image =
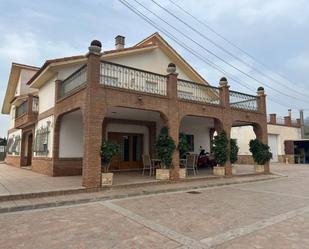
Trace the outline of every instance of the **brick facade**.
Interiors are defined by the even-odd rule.
[[[159,112],[169,130],[169,134],[173,139],[176,145],[178,144],[180,124],[183,118],[187,116],[195,116],[199,117],[214,118],[215,128],[217,132],[225,130],[229,138],[233,124],[241,122],[253,125],[256,135],[263,143],[267,143],[267,125],[265,95],[263,90],[258,91],[258,111],[253,111],[231,108],[229,100],[229,87],[226,81],[221,81],[219,89],[220,97],[220,105],[207,104],[202,102],[179,99],[177,95],[177,74],[173,68],[174,65],[169,64],[169,73],[167,76],[167,96],[158,95],[130,90],[122,88],[117,88],[100,84],[101,55],[99,46],[90,46],[87,58],[87,82],[69,95],[60,99],[60,87],[61,81],[56,80],[56,96],[55,107],[47,114],[53,113],[54,117],[54,122],[53,153],[52,158],[40,158],[34,157],[32,161],[32,169],[37,172],[52,176],[82,174],[82,182],[83,186],[91,188],[101,186],[101,167],[100,148],[102,141],[102,134],[104,134],[104,120],[109,121],[106,116],[108,108],[117,107],[122,107]],[[69,158],[67,159],[59,158],[59,141],[61,121],[64,114],[80,109],[83,117],[83,140],[84,146],[83,151],[83,158]],[[178,149],[173,153],[172,162],[171,179],[179,179],[179,158]],[[229,159],[225,165],[225,171],[227,176],[232,176],[232,168]],[[155,129],[150,127],[150,133],[155,135]],[[265,173],[269,173],[269,168],[267,164],[265,168]],[[149,137],[153,146],[154,140],[153,135]]]

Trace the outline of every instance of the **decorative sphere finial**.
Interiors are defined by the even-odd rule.
[[[226,77],[222,77],[219,82],[219,85],[222,86],[227,86],[228,84],[227,78]]]
[[[90,44],[89,49],[88,47],[89,51],[90,52],[95,53],[99,53],[101,52],[102,44],[99,40],[93,40]]]
[[[169,63],[167,68],[167,72],[170,74],[174,74],[176,71],[176,65],[173,63]]]

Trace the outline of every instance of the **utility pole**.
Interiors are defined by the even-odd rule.
[[[301,138],[304,139],[305,137],[305,133],[304,120],[304,116],[302,108],[299,112],[300,116],[301,131]]]

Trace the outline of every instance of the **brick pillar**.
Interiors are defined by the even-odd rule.
[[[291,118],[290,116],[285,116],[284,119],[284,124],[287,126],[291,126],[292,125]]]
[[[229,94],[229,87],[227,79],[224,77],[222,78],[221,78],[219,83],[220,95],[220,101],[225,110],[224,112],[225,114],[223,119],[221,122],[220,124],[219,120],[215,120],[215,127],[217,131],[225,131],[228,139],[228,151],[230,151],[230,137],[232,124],[231,123],[232,118],[231,115],[230,101]],[[232,175],[232,167],[229,156],[229,152],[228,155],[228,159],[224,165],[225,169],[225,175],[229,177],[233,176]]]
[[[262,123],[253,125],[253,128],[257,139],[261,142],[265,144],[268,144],[267,124],[268,123],[264,122]],[[269,174],[270,173],[269,162],[267,162],[264,166],[264,172],[265,174]]]
[[[83,168],[82,182],[83,186],[90,188],[93,187],[101,187],[101,164],[100,149],[102,141],[102,124],[105,106],[97,93],[100,91],[100,71],[101,43],[98,41],[93,41],[89,49],[87,64],[87,75],[86,96],[84,106],[84,128],[83,139],[84,145]]]
[[[265,144],[268,144],[267,124],[266,103],[266,96],[263,87],[259,87],[257,90],[258,100],[258,110],[262,115],[261,121],[260,123],[253,126],[256,137],[259,141]],[[267,162],[264,166],[264,172],[265,174],[269,174],[270,173],[269,162]]]
[[[62,81],[58,79],[56,80],[55,81],[55,104],[61,97],[61,83]]]
[[[28,114],[32,114],[33,100],[33,96],[34,95],[30,94],[28,96],[28,108],[27,106],[28,110]]]
[[[266,115],[266,96],[264,90],[264,88],[263,87],[259,87],[257,91],[258,99],[258,111],[261,113]]]
[[[272,124],[276,124],[276,120],[277,120],[276,114],[271,114],[269,115],[270,117],[270,122],[268,123]]]
[[[301,119],[299,118],[296,119],[297,123],[296,126],[299,127],[301,127]]]
[[[167,124],[169,131],[169,135],[171,136],[175,143],[176,147],[178,146],[179,138],[179,128],[180,124],[179,117],[179,109],[177,93],[177,78],[178,74],[176,72],[176,68],[175,64],[171,63],[168,65],[167,72],[168,72],[167,79],[167,93],[169,100],[169,106],[168,111]],[[176,149],[173,154],[172,161],[171,179],[176,180],[174,179],[179,179],[179,151]]]

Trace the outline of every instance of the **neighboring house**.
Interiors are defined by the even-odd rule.
[[[264,88],[259,88],[257,96],[231,91],[225,78],[221,78],[219,87],[210,86],[159,34],[155,33],[132,47],[124,48],[124,37],[116,36],[116,50],[101,51],[101,44],[98,40],[92,42],[86,55],[47,60],[41,68],[13,64],[2,111],[5,114],[10,114],[12,122],[8,135],[8,143],[9,151],[6,159],[7,163],[19,167],[31,165],[33,171],[52,176],[83,174],[83,185],[87,187],[98,187],[101,182],[101,169],[100,146],[103,140],[113,140],[121,145],[121,152],[117,161],[113,162],[111,170],[129,170],[142,168],[141,155],[146,153],[155,158],[154,142],[162,127],[168,126],[170,135],[177,145],[179,133],[184,131],[190,144],[191,153],[199,153],[201,147],[209,151],[214,131],[226,131],[229,137],[231,126],[252,125],[257,136],[262,142],[267,142],[267,122]],[[173,159],[172,179],[178,178],[179,162],[178,151],[174,152]],[[227,176],[232,174],[231,165],[228,161],[225,166]],[[265,171],[269,173],[269,167],[265,167]]]
[[[268,115],[267,134],[268,132],[268,144],[270,147],[273,157],[271,161],[274,162],[295,163],[294,154],[287,152],[287,142],[291,140],[301,140],[301,124],[300,119],[291,119],[291,112],[289,115],[284,117],[279,117],[275,114]],[[238,163],[249,164],[253,163],[253,159],[249,150],[249,140],[256,138],[252,127],[248,126],[244,126],[240,127],[232,127],[231,138],[237,139],[239,150]]]

